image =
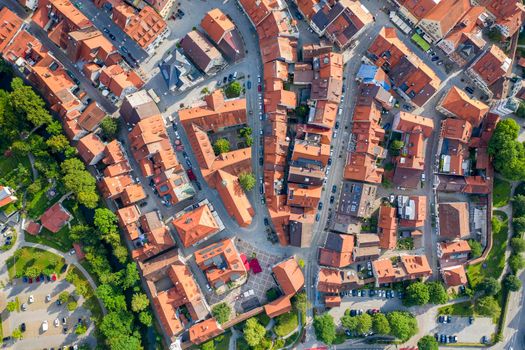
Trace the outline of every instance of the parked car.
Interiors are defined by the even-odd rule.
[[[323,203],[321,202],[319,202],[318,206],[318,210],[321,210],[323,207]]]
[[[246,85],[247,87],[247,89],[251,89],[252,84],[251,81],[247,81]]]
[[[469,324],[473,324],[474,320],[474,318],[475,317],[471,316],[469,318]]]
[[[20,328],[21,332],[25,332],[26,330],[26,324],[24,323],[23,322],[20,326]]]
[[[54,326],[57,327],[59,326],[59,320],[57,317],[54,321]]]
[[[50,302],[51,298],[51,295],[49,294],[47,294],[45,298],[46,302]]]
[[[431,58],[431,62],[432,60],[434,62],[439,60],[439,57],[438,56],[434,56]]]
[[[33,303],[35,300],[33,295],[30,295],[28,299],[29,304],[30,303]]]
[[[331,189],[332,193],[336,194],[335,193],[337,192],[337,187],[338,186],[334,185],[332,187],[332,191]]]
[[[332,195],[330,198],[330,204],[333,204],[335,200],[335,197]]]
[[[335,124],[335,129],[339,129],[340,124],[339,123],[337,120]]]
[[[471,87],[467,86],[466,88],[465,86],[465,89],[468,93],[472,94],[474,93],[474,89]]]
[[[115,40],[117,38],[111,33],[108,34],[111,40]]]
[[[267,217],[265,217],[263,221],[264,221],[264,225],[267,226],[269,226],[269,221]]]
[[[320,219],[320,215],[321,214],[317,213],[315,219],[315,220],[317,223]]]

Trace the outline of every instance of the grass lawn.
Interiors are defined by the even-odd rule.
[[[22,157],[12,156],[10,157],[0,157],[0,175],[1,173],[3,177],[4,176],[9,173],[16,169],[19,163],[22,163],[23,166],[28,168],[29,169],[30,169],[30,165],[29,158],[27,157]]]
[[[457,303],[439,308],[438,311],[439,315],[445,315],[460,316],[465,317],[472,316],[474,313],[473,306],[471,301],[464,301],[466,302]]]
[[[295,331],[298,326],[298,314],[294,311],[290,312],[276,317],[275,322],[276,320],[276,324],[273,329],[273,330],[276,335],[280,337],[284,337]]]
[[[43,187],[42,190],[35,194],[33,198],[27,203],[26,208],[29,217],[33,219],[37,219],[50,207],[54,204],[61,198],[62,194],[60,191],[51,199],[48,199],[46,192],[51,188],[47,185],[44,189]]]
[[[8,273],[10,278],[21,277],[25,275],[27,269],[31,267],[36,267],[41,272],[47,269],[51,270],[58,274],[65,263],[63,258],[52,253],[35,248],[25,247],[16,251],[7,261]]]
[[[43,244],[54,248],[63,252],[69,251],[72,247],[73,242],[70,238],[69,233],[69,227],[66,225],[55,234],[44,228],[42,230],[37,236],[27,235],[25,237],[26,241],[30,242]],[[72,226],[85,223],[85,220],[82,213],[74,200],[68,199],[61,204],[74,216],[70,223]],[[54,198],[60,198],[60,196]]]
[[[475,288],[478,283],[486,277],[491,277],[498,278],[503,271],[505,264],[505,251],[507,243],[508,233],[508,219],[501,220],[494,216],[492,220],[492,224],[493,246],[486,260],[478,264],[469,266],[467,269],[467,274],[471,287]]]
[[[493,188],[493,203],[494,207],[498,208],[507,205],[511,196],[511,184],[507,181],[499,178],[495,178]]]

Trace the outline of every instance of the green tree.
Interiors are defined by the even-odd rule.
[[[501,286],[497,279],[496,279],[492,277],[485,277],[476,287],[476,291],[482,292],[486,295],[495,295],[500,291],[501,287]]]
[[[298,262],[299,267],[302,269],[304,269],[305,265],[305,261],[303,259],[299,259]]]
[[[429,293],[429,299],[430,303],[437,304],[443,304],[447,302],[448,300],[448,295],[442,283],[438,282],[428,282],[427,285]]]
[[[131,262],[126,265],[124,276],[124,277],[121,284],[124,290],[128,289],[132,287],[138,283],[140,279],[140,277],[138,273],[136,265],[134,262]]]
[[[330,345],[332,344],[336,337],[336,326],[333,317],[326,313],[325,314],[319,315],[314,317],[313,325],[317,339],[324,342],[325,344]]]
[[[375,333],[380,334],[390,334],[391,330],[389,322],[387,318],[384,314],[381,313],[377,313],[373,316],[372,321],[372,328]]]
[[[406,312],[395,311],[388,314],[387,316],[391,329],[391,334],[403,342],[407,340],[418,332],[417,321],[412,315]]]
[[[430,296],[428,286],[422,282],[413,282],[406,290],[406,296],[404,300],[404,304],[408,306],[421,305],[427,304],[430,300]]]
[[[522,254],[512,254],[509,258],[509,266],[513,273],[516,274],[525,267],[525,261],[521,255]]]
[[[399,152],[403,147],[404,146],[404,142],[401,140],[392,140],[390,144],[390,150]]]
[[[298,317],[296,311],[290,311],[290,312],[280,315],[275,318],[276,323],[273,329],[274,333],[279,337],[283,337],[291,333],[295,329],[297,328],[298,324]]]
[[[152,325],[152,316],[150,312],[148,311],[143,311],[139,313],[139,321],[143,324],[148,327]]]
[[[212,309],[212,314],[220,324],[222,324],[228,321],[230,317],[231,313],[231,309],[230,306],[223,302],[214,306]]]
[[[254,188],[256,184],[256,180],[254,175],[251,173],[241,173],[239,176],[239,182],[244,191],[250,191]]]
[[[418,341],[417,345],[419,350],[438,350],[438,344],[436,340],[433,336],[429,335],[423,337]]]
[[[106,339],[111,350],[143,350],[140,338],[140,334],[136,334],[128,336],[118,336]]]
[[[107,284],[102,284],[98,286],[96,291],[96,295],[103,303],[109,311],[126,311],[127,307],[125,297],[123,294],[118,294],[111,285]]]
[[[513,237],[515,238],[512,238],[510,244],[514,252],[519,253],[520,253],[525,251],[525,240],[521,238],[517,237]]]
[[[18,340],[22,339],[23,335],[22,331],[18,327],[14,329],[12,333],[12,338],[16,340]]]
[[[309,302],[307,298],[306,292],[302,291],[303,292],[299,292],[293,297],[292,298],[292,302],[294,306],[297,310],[302,313],[303,317],[305,317],[306,311],[309,305]]]
[[[295,108],[295,113],[298,118],[305,118],[308,114],[309,113],[309,109],[307,105],[302,104]]]
[[[84,324],[80,324],[76,327],[75,332],[78,336],[79,335],[85,334],[87,330],[87,328]]]
[[[500,42],[502,38],[501,32],[495,27],[494,27],[489,30],[488,35],[489,39],[493,42]]]
[[[358,325],[356,330],[358,334],[364,334],[369,332],[372,326],[372,318],[369,314],[365,313],[362,314],[357,316],[356,317],[358,321]]]
[[[59,121],[53,120],[48,124],[46,128],[46,132],[53,136],[59,135],[62,134],[62,126]]]
[[[149,300],[146,294],[142,293],[136,293],[132,295],[131,307],[132,311],[136,312],[137,313],[146,309],[149,305]]]
[[[358,320],[355,316],[351,316],[349,312],[349,310],[345,310],[345,315],[340,319],[342,326],[351,332],[357,333],[358,321]]]
[[[215,153],[218,154],[226,153],[230,151],[230,141],[224,138],[219,138],[221,139],[216,140],[214,144],[213,143],[213,148]]]
[[[475,307],[476,311],[479,315],[484,316],[496,318],[500,315],[501,311],[501,307],[493,296],[485,296],[476,300]]]
[[[27,156],[31,150],[31,145],[28,143],[22,140],[17,140],[12,143],[11,147],[11,151],[16,155],[21,156]]]
[[[265,328],[259,323],[257,319],[252,317],[246,321],[245,325],[243,330],[244,338],[248,344],[253,347],[257,346],[261,342],[265,336],[266,332]]]
[[[112,140],[117,137],[119,129],[119,123],[118,119],[110,117],[105,117],[100,124],[100,127],[102,131],[102,134],[106,137],[104,138]]]
[[[488,149],[489,155],[493,157],[493,164],[496,170],[506,178],[513,180],[518,180],[524,178],[525,172],[525,146],[517,140],[517,138],[520,128],[518,124],[513,119],[509,118],[501,121],[497,125],[495,131],[490,139]]]
[[[242,137],[246,138],[247,136],[251,136],[253,131],[252,132],[252,128],[248,127],[244,127],[239,130],[239,135]]]
[[[508,274],[504,279],[503,281],[503,285],[507,290],[515,292],[519,290],[520,289],[522,285],[521,281],[517,276],[512,274]]]
[[[38,127],[42,125],[50,123],[52,120],[51,116],[46,110],[44,101],[33,90],[30,86],[24,84],[22,80],[17,77],[12,80],[11,85],[12,91],[10,94],[11,100],[14,110],[23,115],[33,126]]]
[[[84,205],[89,208],[95,208],[98,203],[98,195],[96,191],[95,180],[91,174],[85,170],[85,167],[79,159],[75,158],[71,158],[66,160],[61,164],[61,168],[64,175],[62,180],[67,191],[74,193],[79,203]]]
[[[514,196],[512,200],[513,208],[513,216],[516,217],[525,217],[525,195],[517,194],[519,195]]]
[[[65,151],[65,149],[69,146],[69,142],[67,138],[63,135],[61,134],[59,135],[55,135],[50,137],[46,142],[46,143],[51,151],[51,152],[55,153],[59,153]]]
[[[471,239],[467,241],[471,250],[470,254],[473,259],[478,257],[481,256],[482,252],[482,248],[481,243],[475,240]]]
[[[96,208],[94,216],[94,224],[97,229],[103,234],[114,233],[118,231],[117,218],[115,214],[110,210],[106,208]]]
[[[232,98],[239,97],[241,93],[242,88],[239,82],[235,81],[234,81],[227,86],[225,90],[225,94],[227,98]]]
[[[518,217],[514,217],[512,221],[515,234],[517,234],[521,236],[525,231],[525,216],[522,216]]]
[[[76,310],[77,306],[78,306],[76,301],[70,301],[67,305],[68,310],[72,312]]]
[[[39,181],[38,179],[32,183],[28,186],[26,190],[29,195],[33,196],[40,192],[42,188],[41,181]]]
[[[198,347],[202,350],[215,350],[215,345],[213,340],[209,340],[209,341],[203,343]]]
[[[69,300],[69,296],[70,296],[69,292],[65,291],[59,294],[59,298],[57,299],[61,300],[59,301],[65,304]]]
[[[113,247],[113,254],[117,259],[120,263],[124,264],[128,259],[128,253],[127,248],[120,244],[120,236],[118,245],[114,246]]]
[[[7,311],[11,312],[15,312],[13,311],[17,310],[17,305],[18,305],[16,301],[10,301],[12,302],[8,302],[6,306]]]

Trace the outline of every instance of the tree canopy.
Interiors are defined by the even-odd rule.
[[[520,255],[522,254],[512,254],[509,258],[509,266],[513,273],[515,274],[517,273],[524,268],[525,268],[525,259]]]
[[[513,237],[515,238],[512,238],[510,243],[512,248],[514,252],[519,253],[524,252],[525,250],[525,241],[523,238],[517,237]]]
[[[227,86],[225,90],[225,94],[227,98],[232,98],[239,97],[241,93],[242,88],[239,82],[235,81],[234,81]]]
[[[85,168],[84,164],[78,158],[71,158],[64,161],[61,165],[63,176],[62,180],[66,189],[71,192],[74,193],[79,203],[84,205],[89,208],[94,208],[97,206],[99,197],[96,191],[95,179],[93,177]]]
[[[490,317],[499,317],[501,312],[501,308],[499,304],[496,299],[492,296],[485,296],[478,299],[475,304],[476,312],[480,315]]]
[[[105,117],[100,124],[100,127],[105,138],[111,140],[115,139],[117,136],[119,128],[119,120],[115,118],[109,117]]]
[[[317,339],[324,342],[325,344],[330,345],[332,344],[336,337],[336,326],[333,317],[326,313],[321,315],[315,316],[313,324],[316,336]]]
[[[212,314],[220,324],[222,324],[228,321],[230,317],[232,311],[229,305],[224,302],[214,306],[212,309]]]
[[[11,102],[16,113],[21,114],[29,122],[34,126],[38,127],[45,124],[49,124],[52,120],[51,116],[46,109],[45,104],[41,97],[35,93],[31,86],[25,84],[19,77],[12,79],[11,86],[12,90],[10,94],[11,96]]]
[[[422,282],[415,282],[407,287],[406,292],[406,296],[404,300],[404,304],[408,306],[421,305],[427,304],[430,299],[429,289],[428,289],[427,285]]]
[[[496,170],[506,178],[513,180],[518,180],[525,177],[525,148],[523,144],[517,140],[520,126],[511,118],[500,121],[497,125],[495,130],[489,142],[488,152],[493,158],[493,164]]]
[[[141,311],[145,310],[149,305],[149,300],[146,294],[142,293],[134,293],[132,297],[131,307],[134,312],[138,313]]]
[[[492,277],[485,277],[476,287],[477,291],[482,292],[486,295],[495,295],[500,291],[501,287],[501,286],[497,279],[496,279]]]
[[[438,350],[438,343],[434,337],[430,335],[426,335],[419,340],[417,344],[419,350]]]
[[[503,283],[504,286],[507,290],[515,292],[519,290],[520,289],[522,285],[521,281],[517,276],[512,274],[509,274],[504,278]]]
[[[257,319],[252,317],[246,321],[245,325],[243,330],[244,338],[248,344],[253,347],[257,346],[263,339],[266,335],[266,331],[264,327],[259,323]]]
[[[255,176],[251,173],[241,173],[239,176],[239,182],[244,191],[250,191],[255,187],[256,183],[256,181]]]
[[[387,318],[389,322],[391,329],[391,335],[392,335],[404,342],[414,335],[418,332],[417,320],[410,314],[406,312],[395,311],[387,314]]]
[[[377,313],[373,316],[372,321],[372,328],[375,333],[380,334],[390,334],[391,330],[389,322],[387,318],[384,314],[380,313]]]
[[[429,293],[429,302],[435,304],[443,304],[447,302],[448,300],[448,295],[442,283],[438,282],[428,282],[427,285]]]
[[[223,138],[220,138],[215,141],[213,145],[214,152],[218,155],[219,154],[226,153],[230,151],[230,143],[227,139]]]

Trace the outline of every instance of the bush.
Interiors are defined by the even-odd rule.
[[[482,292],[486,295],[495,295],[500,291],[501,287],[500,283],[495,278],[491,277],[485,277],[476,287],[477,291]]]
[[[521,238],[517,237],[513,237],[515,238],[512,238],[510,244],[512,248],[515,253],[521,253],[525,251],[525,240]]]
[[[499,317],[501,310],[500,306],[494,297],[490,296],[485,296],[478,299],[475,304],[475,310],[478,315],[485,316],[495,318]]]
[[[520,279],[514,275],[510,274],[505,277],[503,281],[503,285],[507,290],[515,292],[519,290],[521,288],[522,284]]]
[[[58,299],[61,301],[59,302],[66,303],[69,299],[70,294],[66,291],[65,291],[61,293],[60,294]]]
[[[438,343],[434,337],[430,335],[428,335],[423,337],[418,341],[417,345],[419,350],[438,350]]]
[[[81,335],[86,333],[87,329],[87,328],[84,324],[80,324],[80,326],[79,324],[75,330],[75,332],[77,335]]]
[[[15,301],[10,301],[12,302],[8,302],[6,306],[7,311],[11,312],[15,312],[13,311],[17,310],[18,303]]]
[[[443,304],[447,302],[448,300],[448,295],[442,283],[438,282],[429,282],[427,284],[430,298],[429,299],[430,302],[434,304]]]
[[[212,314],[217,320],[220,324],[222,324],[228,321],[230,317],[231,313],[231,308],[227,304],[223,302],[214,306],[212,309]]]
[[[241,173],[239,176],[239,182],[244,191],[250,191],[255,187],[256,181],[255,176],[251,173]]]
[[[67,305],[68,310],[72,312],[76,310],[77,306],[77,302],[75,301],[70,301]]]

